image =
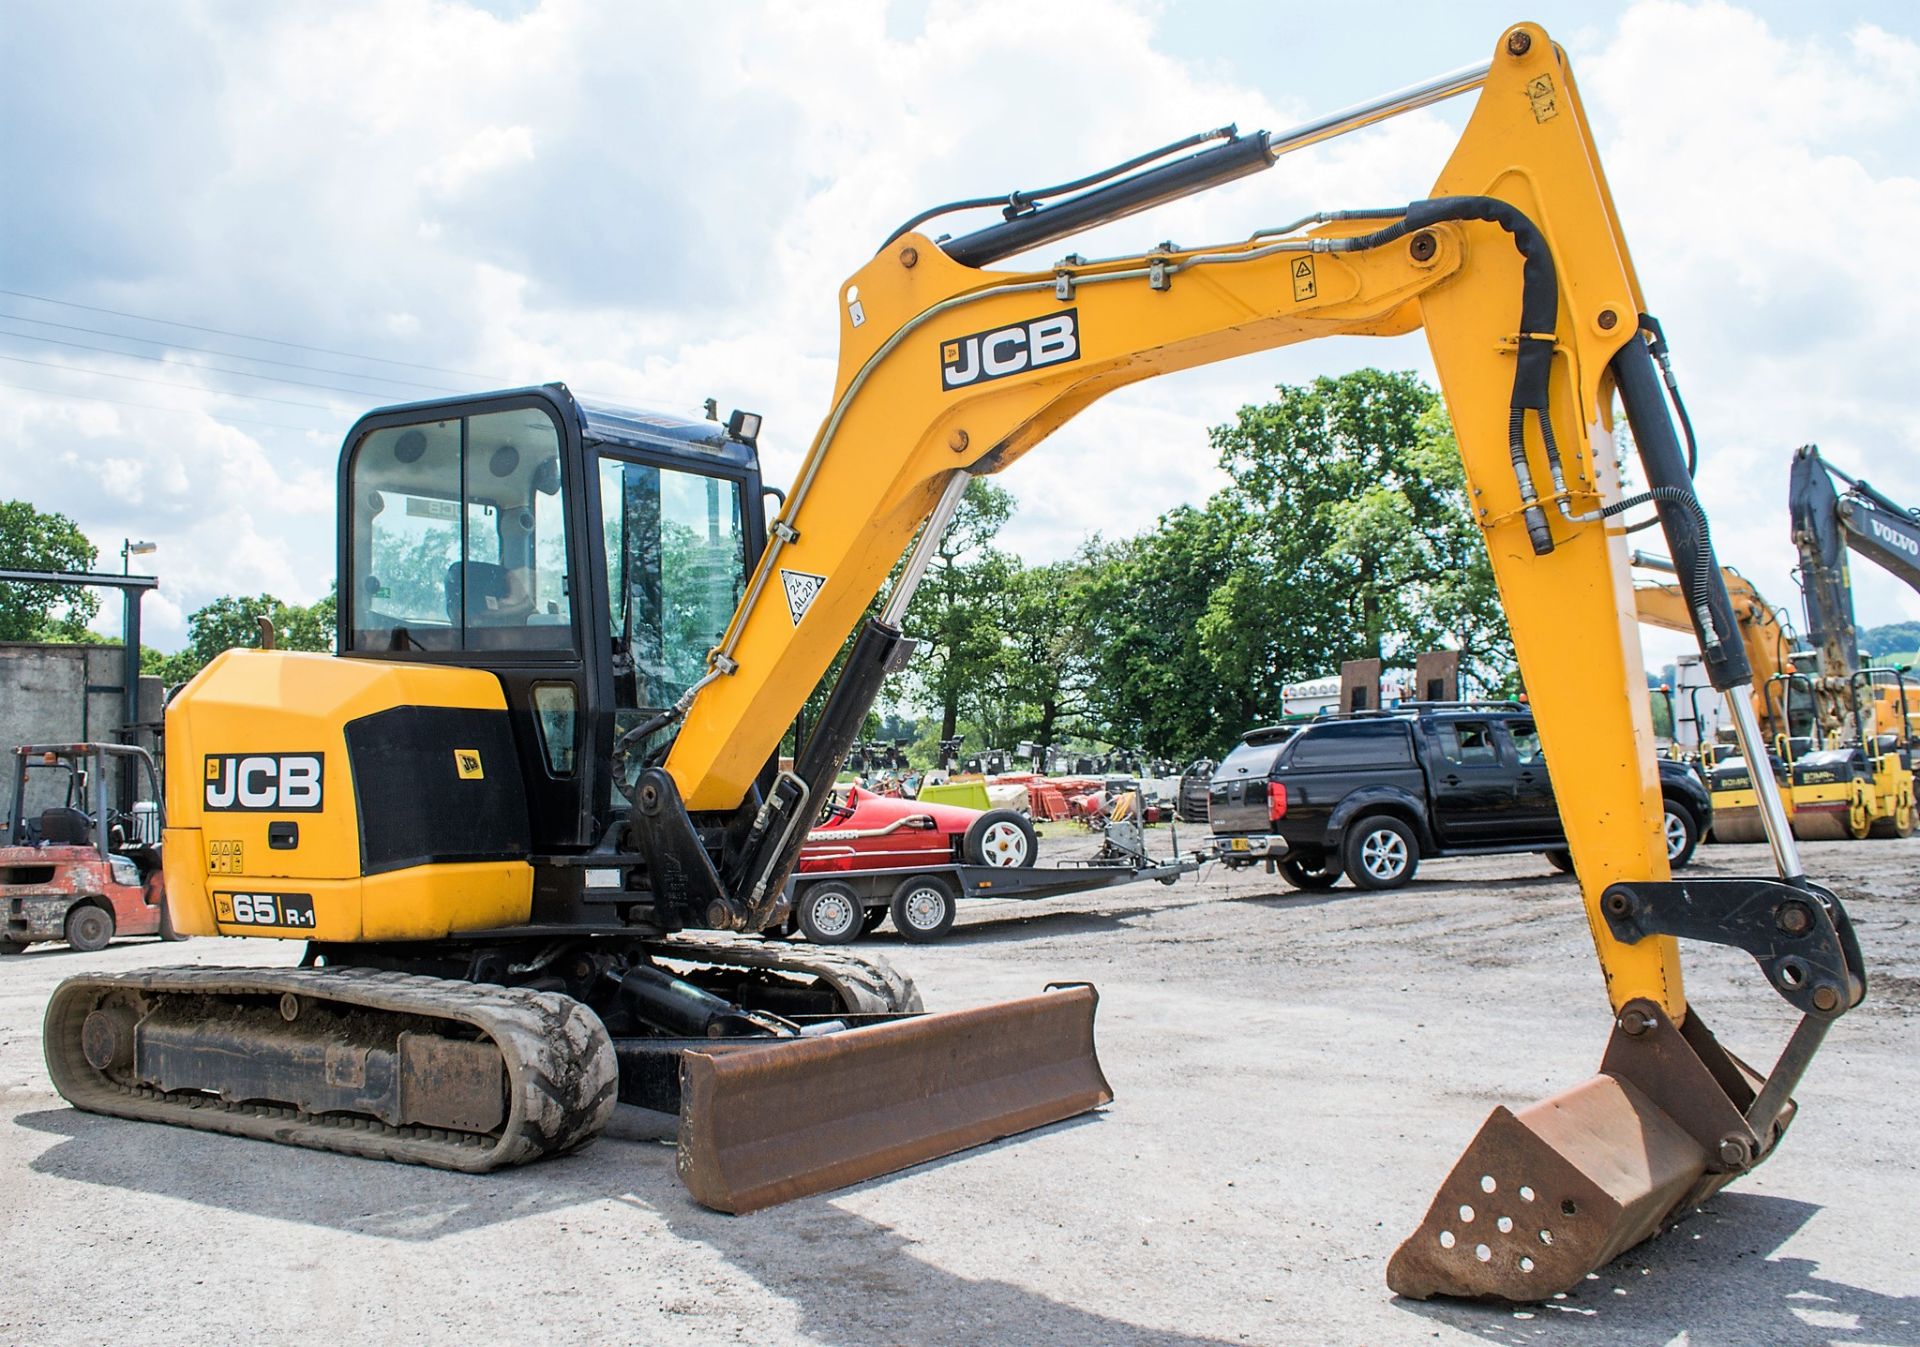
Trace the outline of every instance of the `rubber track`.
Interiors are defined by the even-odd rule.
[[[66,979],[50,998],[45,1024],[45,1054],[54,1086],[72,1105],[86,1111],[362,1156],[470,1172],[485,1172],[579,1149],[598,1135],[612,1115],[617,1096],[618,1066],[606,1028],[588,1007],[563,995],[380,971],[353,969],[174,968],[114,976],[84,976]],[[367,1117],[306,1113],[292,1107],[230,1102],[195,1092],[170,1093],[117,1083],[88,1064],[81,1050],[81,1028],[88,1013],[115,990],[134,995],[279,995],[288,991],[312,1000],[459,1023],[478,1029],[500,1049],[507,1069],[509,1115],[497,1137],[412,1126],[394,1127]]]
[[[781,941],[703,932],[684,934],[648,944],[649,954],[682,962],[724,967],[738,967],[818,977],[834,990],[845,1013],[922,1013],[925,1008],[913,979],[882,959],[814,945],[797,946]]]

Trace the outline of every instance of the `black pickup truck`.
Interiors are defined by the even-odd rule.
[[[1410,881],[1422,857],[1521,852],[1543,852],[1558,869],[1572,869],[1561,822],[1532,715],[1521,703],[1417,703],[1379,712],[1333,715],[1252,731],[1216,770],[1209,788],[1209,818],[1215,852],[1233,867],[1264,860],[1297,888],[1328,889],[1344,874],[1359,888],[1392,890]],[[1685,866],[1712,819],[1711,796],[1689,765],[1660,760],[1669,863]]]

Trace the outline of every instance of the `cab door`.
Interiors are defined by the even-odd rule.
[[[1516,800],[1515,770],[1503,758],[1493,720],[1478,718],[1433,720],[1429,729],[1434,754],[1431,766],[1435,825],[1444,846],[1490,845],[1502,839]]]
[[[1530,718],[1516,718],[1500,727],[1505,751],[1511,754],[1515,771],[1515,798],[1508,835],[1517,839],[1562,841],[1564,833],[1536,726]]]

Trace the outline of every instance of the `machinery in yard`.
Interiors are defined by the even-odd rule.
[[[593,1139],[618,1098],[680,1108],[679,1171],[698,1201],[734,1212],[838,1186],[1091,1109],[1111,1097],[1093,1054],[1091,988],[922,1017],[910,984],[881,965],[744,938],[786,920],[786,880],[884,676],[910,654],[901,617],[971,476],[1005,469],[1102,394],[1153,376],[1319,337],[1427,332],[1547,759],[1615,1019],[1601,1073],[1519,1113],[1496,1107],[1387,1269],[1397,1292],[1538,1300],[1562,1291],[1768,1157],[1794,1114],[1791,1093],[1831,1024],[1865,996],[1865,975],[1843,906],[1805,873],[1771,779],[1757,783],[1777,874],[1670,881],[1623,529],[1627,510],[1657,510],[1709,671],[1748,754],[1763,753],[1745,653],[1673,422],[1667,350],[1636,280],[1567,60],[1539,27],[1504,31],[1490,62],[1280,134],[1211,131],[1059,188],[963,201],[917,214],[835,292],[841,350],[832,403],[775,521],[762,526],[755,418],[737,412],[726,429],[586,405],[558,385],[383,409],[351,429],[340,465],[340,656],[228,651],[178,694],[168,713],[168,888],[183,931],[307,941],[301,969],[191,969],[71,978],[50,999],[44,1040],[54,1084],[80,1108],[304,1145],[476,1171],[569,1151]],[[1320,212],[1226,242],[990,271],[989,265],[1154,205],[1266,169],[1288,151],[1474,89],[1479,100],[1431,195],[1403,206]],[[1680,938],[1740,947],[1802,1018],[1772,1071],[1751,1071],[1718,1044],[1682,988]],[[861,628],[810,738],[784,770],[778,742],[857,624]],[[1650,489],[1623,498],[1610,435],[1622,402]],[[949,238],[920,228],[947,211],[996,207],[1004,217]],[[880,614],[861,617],[905,554]]]
[[[1869,667],[1859,649],[1847,553],[1852,550],[1920,591],[1920,518],[1875,488],[1826,462],[1814,445],[1796,449],[1789,480],[1789,510],[1814,666],[1800,677],[1779,680],[1780,703],[1791,706],[1796,689],[1804,689],[1813,714],[1811,751],[1797,755],[1792,765],[1796,829],[1803,837],[1908,836],[1915,828],[1914,771],[1919,743],[1911,716],[1916,706],[1903,669]]]
[[[77,952],[97,952],[118,936],[174,937],[165,902],[161,852],[163,822],[153,760],[144,749],[126,744],[90,743],[21,746],[14,749],[11,800],[0,845],[0,955],[16,955],[33,943],[63,941]]]
[[[1781,799],[1791,822],[1796,816],[1796,799],[1787,767],[1794,727],[1789,724],[1789,706],[1774,694],[1793,673],[1794,636],[1776,608],[1736,569],[1726,566],[1721,572],[1753,677],[1752,706],[1768,752],[1759,760],[1782,789]],[[1708,731],[1709,717],[1701,713],[1698,688],[1689,688],[1688,723],[1692,724],[1700,771],[1712,794],[1712,841],[1749,842],[1765,840],[1758,794],[1746,756],[1716,746]],[[1660,629],[1691,633],[1694,625],[1688,600],[1676,578],[1636,583],[1633,592],[1638,621]],[[1635,568],[1673,577],[1676,570],[1671,559],[1635,550],[1629,559]],[[1682,722],[1674,702],[1676,730]]]

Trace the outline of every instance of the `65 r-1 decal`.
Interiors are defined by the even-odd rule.
[[[259,893],[235,893],[215,892],[216,921],[226,924],[312,929],[316,923],[313,898],[307,894]]]
[[[1077,307],[1046,314],[1015,325],[943,340],[940,347],[943,388],[952,390],[1034,369],[1079,359],[1080,352]]]

